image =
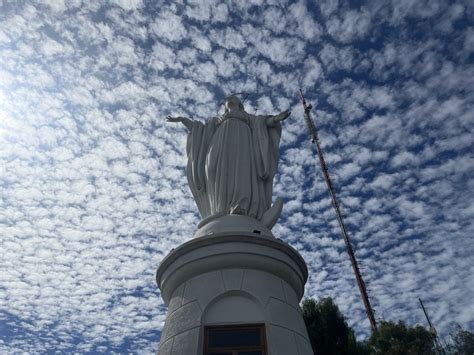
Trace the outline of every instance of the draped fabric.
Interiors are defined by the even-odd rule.
[[[195,120],[187,140],[187,153],[188,157],[187,174],[188,182],[201,215],[203,219],[229,214],[237,214],[246,215],[260,220],[271,205],[273,178],[277,170],[279,155],[279,142],[281,134],[281,126],[278,122],[272,127],[267,126],[266,120],[270,116],[253,116],[244,112],[245,117],[235,118],[231,116],[215,117],[204,124]]]

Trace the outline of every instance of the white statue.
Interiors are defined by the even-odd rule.
[[[189,131],[187,142],[187,154],[188,158],[187,173],[188,182],[203,220],[202,225],[208,221],[224,215],[234,214],[245,215],[256,219],[269,228],[275,224],[281,213],[283,203],[281,197],[271,206],[273,182],[274,176],[277,170],[279,155],[279,144],[281,133],[281,121],[285,120],[292,112],[286,111],[274,116],[260,116],[252,115],[246,112],[242,103],[236,96],[229,96],[225,102],[225,113],[212,118],[204,124],[184,117],[167,117],[167,122],[181,122]]]

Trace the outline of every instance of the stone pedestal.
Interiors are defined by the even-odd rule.
[[[307,267],[299,253],[287,244],[273,237],[270,231],[248,224],[246,229],[234,217],[233,221],[238,228],[220,228],[218,224],[211,228],[198,230],[195,238],[172,250],[159,266],[157,273],[157,282],[166,305],[168,305],[168,313],[162,334],[158,354],[163,355],[203,355],[204,327],[211,325],[252,324],[264,324],[268,355],[308,355],[313,354],[303,319],[299,309],[299,302],[302,298],[307,277]]]

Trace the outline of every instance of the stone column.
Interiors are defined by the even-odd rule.
[[[226,216],[219,221],[206,226],[197,231],[195,238],[172,250],[159,266],[157,273],[157,282],[168,310],[158,353],[162,355],[203,355],[204,327],[210,325],[265,324],[267,351],[268,355],[308,355],[313,354],[299,306],[308,274],[306,264],[298,252],[287,244],[273,237],[269,230],[242,216]]]

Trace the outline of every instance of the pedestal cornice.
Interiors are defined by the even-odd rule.
[[[200,274],[217,270],[237,268],[262,270],[278,276],[290,284],[299,298],[303,296],[305,283],[308,277],[307,267],[301,255],[293,248],[283,241],[274,238],[253,233],[237,233],[228,232],[213,234],[193,239],[172,250],[162,261],[156,273],[156,280],[166,304],[169,302],[172,292],[182,283]]]

